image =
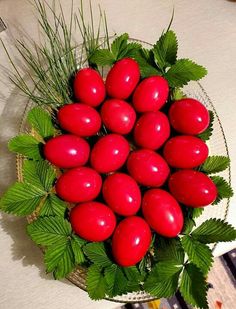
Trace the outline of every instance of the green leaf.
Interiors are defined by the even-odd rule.
[[[127,33],[125,33],[115,38],[111,45],[111,50],[116,60],[118,59],[118,55],[124,50],[125,50],[127,45],[127,41],[129,37]]]
[[[204,207],[201,208],[201,207],[197,208],[190,208],[191,210],[191,215],[193,219],[200,217],[201,215],[204,211]]]
[[[64,217],[67,209],[67,206],[65,202],[60,199],[54,194],[49,194],[42,204],[39,212],[39,216],[44,217],[55,216]]]
[[[167,66],[171,64],[172,65],[176,62],[177,56],[178,43],[177,40],[175,33],[171,30],[170,30],[161,35],[161,36],[154,46],[153,50],[155,59],[158,66],[162,69]]]
[[[0,207],[4,212],[13,214],[21,216],[23,216],[31,214],[36,208],[39,204],[43,196],[45,196],[46,192],[29,184],[16,182],[13,186],[11,186],[3,196],[0,202]]]
[[[202,78],[207,74],[207,70],[202,66],[199,65],[188,59],[179,59],[181,60],[177,60],[175,64],[171,66],[171,68],[166,72],[165,77],[168,81],[170,87],[181,87],[187,84],[189,81],[194,80],[198,80]]]
[[[74,235],[73,235],[71,239],[71,246],[73,251],[75,262],[76,264],[80,264],[84,262],[85,261],[85,257],[81,247],[85,242],[85,241]]]
[[[184,93],[180,88],[174,88],[171,93],[171,100],[174,101],[182,99],[187,97]]]
[[[127,292],[131,292],[140,290],[140,283],[144,281],[145,277],[142,273],[141,275],[140,273],[136,266],[131,266],[133,267],[123,267],[122,269],[128,281],[127,282],[126,290]]]
[[[207,286],[206,281],[203,274],[202,273],[194,264],[190,263],[185,266],[182,277],[180,285],[180,291],[182,295],[186,302],[190,304],[199,308],[206,309],[208,308],[207,297]]]
[[[137,50],[133,53],[132,58],[134,58],[137,62],[139,65],[140,70],[142,78],[143,78],[155,75],[161,75],[161,73],[158,69],[155,64],[151,63],[151,61],[149,51],[147,56],[147,51],[142,49],[143,50]]]
[[[159,298],[172,296],[176,291],[178,287],[178,280],[180,273],[182,269],[182,265],[176,265],[176,261],[167,260],[167,261],[160,262],[156,264],[156,265],[152,270],[145,283],[144,284],[144,289],[149,293]]]
[[[210,174],[217,173],[223,171],[229,167],[230,163],[230,161],[229,157],[225,156],[209,156],[201,167],[201,171],[206,172],[204,173]]]
[[[44,138],[48,138],[53,136],[55,132],[55,130],[53,126],[51,117],[49,113],[43,109],[39,107],[35,107],[29,111],[27,118],[28,121],[35,130],[40,136]]]
[[[96,64],[99,66],[104,66],[108,65],[111,66],[115,61],[116,60],[113,54],[107,49],[98,49],[100,50],[96,50],[92,55],[89,60],[91,63]]]
[[[55,172],[53,168],[48,162],[43,160],[38,162],[26,160],[24,161],[23,170],[23,174],[24,182],[26,182],[35,186],[43,190],[48,191],[53,187],[54,179],[55,181],[56,176]]]
[[[8,147],[11,152],[13,152],[21,154],[29,158],[33,159],[38,160],[42,159],[41,152],[40,154],[41,146],[42,144],[37,141],[33,136],[25,134],[22,134],[11,139],[8,144]]]
[[[107,286],[107,292],[110,297],[113,297],[117,295],[120,295],[126,291],[127,280],[122,270],[118,265],[113,264],[108,267],[105,268],[105,272],[104,273]]]
[[[86,280],[87,288],[88,293],[91,299],[96,300],[102,299],[105,297],[106,289],[106,283],[102,270],[99,266],[94,264],[95,265],[90,266],[88,269]]]
[[[105,249],[104,244],[100,242],[93,242],[95,243],[90,243],[84,246],[83,250],[84,252],[92,262],[96,264],[101,267],[106,267],[112,265],[112,263],[108,256],[107,255]]]
[[[205,276],[208,272],[213,262],[213,256],[211,251],[207,245],[201,243],[193,238],[189,236],[184,236],[181,240],[184,249],[188,256],[190,261],[200,268]]]
[[[202,133],[198,135],[198,137],[205,141],[209,140],[212,134],[213,130],[214,117],[214,113],[211,111],[209,111],[210,121],[208,128],[203,132]]]
[[[189,234],[192,230],[195,225],[195,220],[194,222],[193,218],[189,217],[185,217],[184,220],[184,224],[183,228],[181,232],[181,234]]]
[[[43,217],[45,218],[40,218],[35,221],[27,226],[27,231],[29,235],[34,242],[39,245],[47,245],[45,246],[53,245],[54,243],[66,240],[71,236],[72,231],[70,223],[66,220],[60,217]]]
[[[142,49],[142,45],[140,43],[134,42],[130,42],[132,43],[128,43],[124,51],[119,54],[119,59],[126,57],[131,57],[132,59],[133,54],[137,52],[137,50],[141,50]]]
[[[236,230],[229,224],[219,219],[215,219],[213,218],[208,220],[203,223],[197,228],[192,232],[192,237],[196,240],[202,243],[207,244],[211,243],[228,241],[232,241],[236,239]]]
[[[156,246],[156,253],[155,257],[157,261],[175,260],[177,264],[183,264],[184,260],[184,253],[180,240],[176,238],[169,239],[161,237],[158,237],[158,240]]]
[[[74,266],[74,258],[72,249],[69,241],[65,239],[64,239],[48,247],[48,248],[45,253],[44,260],[45,264],[47,268],[47,272],[51,272],[53,271],[55,279],[59,279],[63,278],[73,270]]]
[[[216,201],[212,204],[217,204],[218,202],[224,198],[228,198],[232,197],[234,193],[233,194],[233,189],[231,187],[223,177],[217,176],[211,176],[212,181],[214,182],[217,188],[218,193]]]

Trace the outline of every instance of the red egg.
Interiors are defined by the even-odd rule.
[[[150,226],[159,234],[166,237],[176,237],[181,231],[183,227],[183,214],[181,208],[176,200],[167,192],[163,190],[159,189],[153,189],[146,191],[143,197],[142,206],[142,211],[145,219]]]
[[[101,110],[101,114],[102,120],[107,129],[111,131],[112,132],[120,134],[128,134],[132,129],[134,125],[136,118],[136,114],[134,110],[131,105],[126,102],[122,100],[116,99],[112,99],[105,101],[105,102],[102,106]]]
[[[56,183],[56,187],[55,187],[57,195],[64,200],[68,202],[74,203],[85,202],[90,201],[96,198],[100,192],[102,185],[102,179],[100,175],[94,170],[88,167],[77,167],[66,172],[59,177]]]
[[[134,93],[133,98],[133,104],[136,111],[141,113],[146,112],[152,111],[155,112],[159,110],[165,103],[167,100],[169,91],[169,87],[167,82],[163,77],[159,76],[152,76],[143,80],[137,87]]]
[[[115,229],[116,223],[116,218],[114,214],[111,209],[104,204],[97,202],[86,202],[88,203],[83,203],[76,206],[71,210],[70,217],[70,221],[73,231],[77,234],[82,238],[88,241],[98,242],[103,241],[110,237]]]
[[[81,102],[94,107],[100,105],[105,98],[106,93],[105,92],[105,86],[102,78],[100,74],[95,70],[91,68],[85,68],[80,70],[76,73],[73,86],[74,92],[74,94],[77,100]]]
[[[124,219],[118,225],[114,233],[112,240],[112,250],[113,256],[116,261],[120,266],[127,267],[132,266],[136,264],[144,257],[148,250],[151,242],[151,232],[149,227],[147,223],[141,218],[136,216],[132,216]]]
[[[95,109],[88,105],[79,103],[74,103],[72,104],[67,104],[62,107],[59,111],[57,115],[58,120],[61,127],[65,130],[76,135],[84,137],[92,136],[97,134],[100,129],[101,125],[101,118],[99,114]]]
[[[209,125],[210,120],[209,113],[205,106],[197,100],[189,98],[185,98],[174,102],[171,107],[169,111],[169,116],[170,122],[174,129],[179,132],[185,134],[192,135],[196,135],[201,133],[206,130]]]
[[[65,135],[60,135],[53,138],[48,141],[44,146],[44,154],[46,159],[53,164],[58,167],[63,168],[71,168],[81,166],[86,164],[88,160],[89,156],[90,149],[89,145],[85,140],[80,137],[70,134],[63,134]]]
[[[178,168],[192,168],[196,167],[200,165],[207,159],[208,155],[208,148],[205,142],[198,138],[193,136],[183,135],[181,136],[176,136],[168,140],[164,147],[163,155],[168,164],[173,167]]]
[[[139,67],[136,61],[130,58],[123,58],[115,63],[111,69],[108,73],[106,80],[106,87],[107,93],[110,97],[118,99],[126,99],[131,95],[139,81],[140,77],[140,72]]]
[[[130,216],[136,214],[139,209],[141,205],[141,193],[139,187],[133,178],[126,174],[122,173],[116,173],[107,177],[104,182],[102,190],[104,199],[110,208],[115,212],[123,216]]]
[[[157,187],[162,186],[166,181],[170,171],[168,166],[166,162],[160,155],[153,151],[148,149],[141,149],[132,152],[129,157],[127,162],[127,166],[129,174],[139,183],[144,186]]]
[[[214,202],[217,196],[217,190],[216,186],[212,180],[208,176],[201,172],[193,170],[184,170],[178,171],[171,175],[169,182],[169,189],[172,195],[181,203],[187,206],[192,207],[203,207],[208,205]]]
[[[91,152],[91,165],[97,172],[102,173],[107,173],[115,171],[120,168],[124,165],[128,156],[130,148],[127,140],[123,136],[116,134],[108,134],[100,139],[94,146]]]
[[[169,122],[167,116],[163,113],[159,111],[155,112],[148,112],[142,115],[137,122],[135,126],[134,133],[134,139],[136,144],[141,147],[155,150],[161,147],[170,136],[170,127]]]

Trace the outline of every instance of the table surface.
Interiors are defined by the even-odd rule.
[[[110,30],[119,33],[128,32],[130,36],[154,43],[168,23],[174,6],[175,10],[175,16],[172,28],[176,31],[179,39],[179,57],[188,57],[207,67],[209,72],[208,77],[203,80],[202,84],[212,100],[220,117],[225,133],[231,158],[232,178],[232,185],[236,190],[236,140],[234,136],[236,128],[235,116],[236,90],[235,82],[236,76],[236,2],[224,0],[200,0],[196,1],[180,0],[172,1],[150,0],[146,1],[136,0],[129,1],[121,0],[117,1],[102,0],[93,2],[95,8],[99,2],[106,11]],[[39,309],[96,308],[116,308],[118,304],[106,301],[92,302],[85,293],[67,281],[53,281],[50,275],[45,275],[41,252],[28,238],[25,232],[25,219],[9,216],[1,213],[0,218],[0,307],[4,309],[8,308],[12,309],[16,308],[27,309],[35,308]],[[19,128],[19,122],[24,107],[22,98],[17,95],[17,105],[15,98],[17,91],[9,83],[7,79],[8,61],[2,47],[0,47],[0,173],[0,195],[15,179],[14,156],[7,151],[6,143],[8,139],[16,134]],[[12,52],[11,37],[20,37],[27,34],[37,40],[39,39],[38,29],[35,13],[27,0],[0,0],[0,16],[7,25],[8,30],[0,33],[1,38]],[[231,200],[227,220],[236,227],[236,195]],[[236,242],[218,244],[215,250],[215,255],[220,255],[236,246]],[[65,12],[69,14],[69,1],[61,0]]]

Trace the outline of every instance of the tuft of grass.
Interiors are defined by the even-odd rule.
[[[73,95],[72,82],[76,71],[88,61],[93,52],[105,42],[109,45],[109,40],[105,13],[102,12],[99,6],[100,17],[99,24],[95,31],[94,24],[93,10],[90,0],[90,22],[86,24],[82,0],[80,6],[78,16],[74,11],[74,5],[73,0],[71,0],[71,8],[69,21],[66,21],[61,4],[58,2],[58,13],[56,13],[56,6],[54,0],[51,6],[45,0],[33,0],[33,6],[39,14],[38,22],[44,39],[43,43],[38,44],[30,39],[26,40],[22,39],[15,41],[15,46],[23,63],[25,76],[22,76],[20,70],[14,62],[3,41],[1,41],[11,64],[13,69],[10,79],[21,91],[27,97],[33,102],[38,105],[46,105],[52,108],[56,108],[62,105],[67,104],[73,101]],[[78,26],[83,40],[80,50],[75,48],[77,44],[73,39],[73,31],[76,31]],[[105,40],[100,40],[101,32],[105,33]],[[86,57],[84,57],[84,52],[86,52]],[[80,54],[76,55],[79,50]]]

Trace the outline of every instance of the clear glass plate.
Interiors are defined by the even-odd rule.
[[[206,92],[199,82],[191,82],[184,88],[184,92],[190,97],[195,98],[202,102],[209,110],[213,111],[215,115],[215,119],[213,127],[213,133],[208,143],[210,154],[229,156],[227,144],[223,128],[214,106]],[[225,219],[226,218],[229,205],[229,199],[223,199],[218,205],[208,206],[203,213],[197,220],[197,226],[201,224],[204,221],[211,218]],[[105,298],[112,301],[128,303],[131,302],[137,303],[138,302],[147,302],[156,298],[143,291],[138,292],[134,292],[112,298]],[[66,277],[67,279],[80,288],[86,291],[86,268],[79,267]],[[32,102],[28,102],[26,106],[20,127],[20,133],[28,131],[26,120],[27,114],[33,105]],[[22,171],[23,157],[18,154],[16,163],[17,169],[18,180],[22,182]],[[231,173],[230,169],[225,170],[220,174],[231,184]],[[144,47],[150,47],[152,44],[138,40],[132,39],[130,41],[141,42]],[[83,49],[79,46],[77,49],[78,58],[82,50]],[[29,216],[27,221],[32,221],[34,217]],[[86,59],[86,55],[84,53],[84,60]]]

